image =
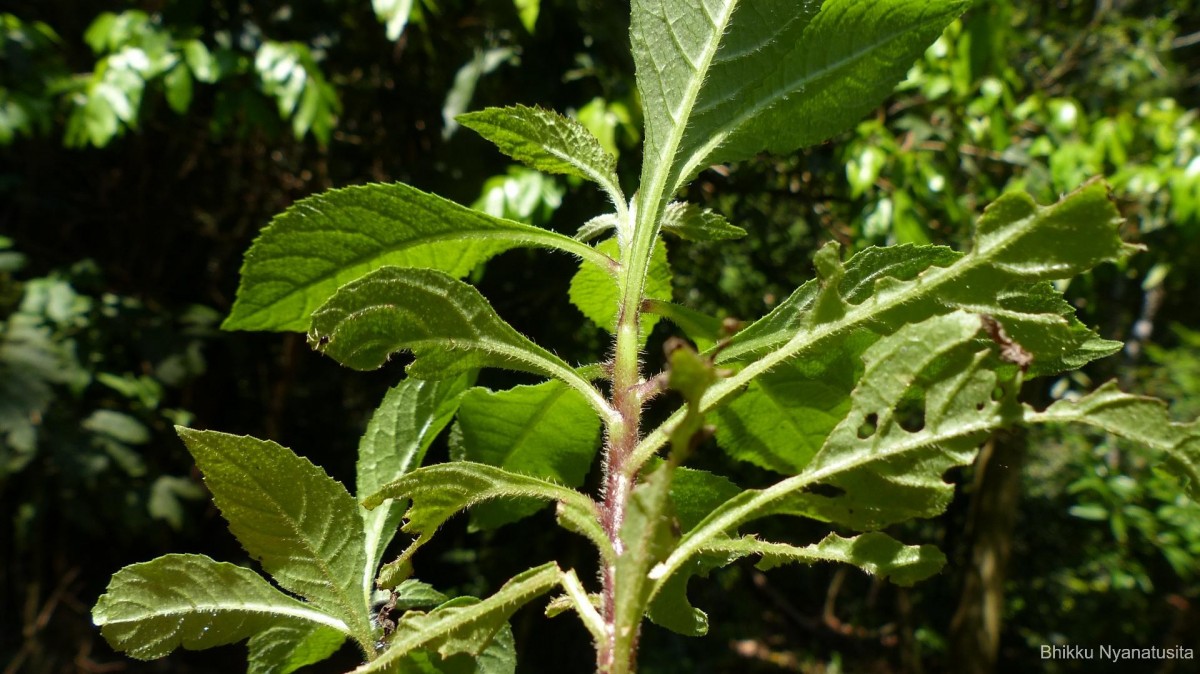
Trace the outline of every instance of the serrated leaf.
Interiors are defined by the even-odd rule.
[[[729,223],[723,216],[708,209],[702,209],[694,204],[678,202],[667,204],[661,224],[664,233],[672,234],[684,240],[701,242],[734,240],[746,236],[747,232],[743,229]]]
[[[362,371],[381,367],[396,352],[410,349],[417,358],[407,369],[409,376],[424,379],[445,379],[488,366],[535,373],[561,380],[581,392],[597,411],[608,408],[598,391],[555,355],[533,343],[501,319],[477,289],[436,270],[383,267],[343,287],[315,313],[308,338],[310,345],[343,364]]]
[[[241,544],[283,588],[306,599],[312,607],[343,620],[360,643],[370,643],[368,607],[361,585],[361,577],[365,562],[363,526],[356,502],[342,486],[308,461],[275,443],[252,438],[176,427],[179,434],[194,457],[215,502]]]
[[[309,665],[325,660],[342,647],[346,637],[343,633],[321,625],[299,623],[276,625],[257,634],[248,640],[248,674],[289,674]]]
[[[427,614],[409,613],[398,624],[385,651],[377,658],[355,670],[355,674],[380,674],[404,672],[402,665],[411,654],[424,650],[435,651],[444,659],[460,653],[476,656],[483,652],[517,609],[559,584],[561,573],[556,565],[552,562],[524,572],[512,578],[493,595],[482,601],[473,602],[469,597],[454,600]]]
[[[500,467],[512,472],[548,480],[570,487],[580,487],[590,468],[599,444],[601,423],[581,394],[556,381],[552,381],[534,386],[519,386],[510,390],[494,392],[480,388],[471,389],[463,397],[450,447],[455,458]],[[541,503],[498,502],[493,504],[484,504],[472,511],[472,523],[480,528],[489,529],[529,516],[545,505]]]
[[[1160,400],[1121,392],[1115,382],[1108,382],[1095,391],[1077,400],[1059,400],[1041,413],[1027,407],[1025,411],[1025,420],[1030,423],[1058,424],[1063,423],[1079,423],[1089,425],[1143,446],[1157,452],[1163,469],[1179,478],[1192,499],[1200,501],[1200,420],[1180,424],[1171,420],[1166,403]]]
[[[1081,364],[1082,357],[1111,353],[1115,343],[1100,340],[1074,318],[1074,312],[1048,282],[1071,278],[1102,262],[1120,259],[1137,248],[1123,243],[1116,234],[1120,218],[1102,183],[1092,183],[1051,206],[1039,207],[1027,194],[1007,194],[988,207],[977,225],[974,248],[965,255],[940,247],[901,246],[864,251],[847,262],[836,293],[849,308],[846,316],[833,320],[843,324],[890,327],[958,308],[994,316],[1023,346],[1034,353],[1035,375]],[[722,362],[760,356],[782,346],[808,323],[822,289],[810,281],[768,315],[736,335],[733,344],[717,358]],[[1079,245],[1063,245],[1067,241],[1080,241]]]
[[[664,1],[634,0],[631,33],[638,85],[646,118],[646,144],[642,178],[642,210],[652,210],[663,195],[673,194],[688,178],[709,164],[748,158],[761,151],[787,152],[825,139],[850,126],[886,96],[924,49],[968,3],[963,0],[887,0],[869,3],[852,0],[801,1],[793,0],[670,0]]]
[[[494,144],[507,155],[539,171],[574,176],[600,184],[619,204],[623,202],[616,172],[616,158],[602,148],[598,139],[579,122],[551,111],[536,107],[514,106],[503,108],[491,108],[457,116],[458,123],[475,131]]]
[[[227,563],[217,562],[205,556],[174,554],[126,567],[115,574],[92,612],[93,621],[113,648],[143,660],[160,658],[180,647],[195,650],[238,642],[277,626],[287,626],[299,629],[312,625],[344,635],[351,631],[344,622],[282,593],[253,571]]]
[[[1120,259],[1138,248],[1123,243],[1116,233],[1121,219],[1103,184],[1095,181],[1050,206],[1041,207],[1025,194],[1007,194],[986,209],[979,223],[975,246],[969,254],[959,254],[947,249],[909,248],[921,264],[908,263],[895,253],[872,252],[871,263],[857,263],[858,255],[843,266],[837,286],[844,313],[823,322],[814,318],[818,297],[833,290],[810,281],[769,314],[735,336],[732,344],[716,356],[717,361],[745,360],[749,363],[737,373],[716,383],[705,396],[701,411],[708,412],[735,398],[749,382],[780,364],[800,358],[812,358],[863,329],[884,333],[958,308],[990,315],[1000,327],[1019,329],[1022,323],[1039,324],[1045,334],[1031,342],[1032,372],[1038,374],[1108,352],[1113,344],[1100,339],[1074,319],[1055,313],[1062,304],[1054,304],[1049,313],[1025,314],[1019,307],[1044,307],[1045,284],[1054,279],[1067,279],[1086,271],[1100,261]],[[640,465],[668,440],[667,429],[685,415],[682,409],[640,443],[631,456],[632,465]],[[1028,259],[1012,257],[1013,247],[1027,252]],[[957,258],[948,264],[934,264],[942,256]],[[1020,349],[1026,345],[1013,342],[1006,346]]]
[[[996,356],[981,318],[961,311],[906,326],[873,344],[863,355],[865,370],[853,393],[851,408],[801,474],[762,490],[746,490],[720,506],[686,535],[657,574],[661,586],[675,571],[688,568],[713,543],[727,539],[738,526],[750,520],[776,514],[787,514],[840,523],[858,530],[875,530],[910,518],[931,517],[943,511],[953,495],[953,487],[942,479],[947,469],[968,464],[989,432],[1020,421],[1020,409],[1009,390],[997,398]]]
[[[420,465],[428,448],[453,417],[464,392],[473,378],[469,373],[456,378],[436,382],[408,379],[389,390],[373,415],[359,444],[357,467],[356,492],[363,499]],[[363,577],[363,588],[369,598],[373,589],[376,572],[384,550],[390,542],[400,524],[403,513],[402,504],[390,503],[371,511],[360,509],[365,533],[364,545],[366,561]]]
[[[580,528],[576,530],[592,539],[603,550],[609,545],[599,525],[599,514],[595,503],[584,494],[552,482],[511,472],[492,466],[464,461],[457,461],[421,468],[405,475],[364,500],[363,506],[372,510],[390,499],[406,499],[412,502],[405,515],[407,521],[401,531],[418,536],[396,562],[389,563],[379,585],[386,587],[407,576],[412,555],[433,536],[437,529],[452,516],[480,504],[499,499],[533,499],[559,502],[559,518],[568,519]]]
[[[612,333],[615,329],[619,300],[619,292],[616,279],[593,265],[583,264],[572,280],[569,289],[569,299],[585,316],[598,326]],[[665,245],[660,240],[654,247],[645,286],[644,298],[669,301],[672,295],[671,274]],[[597,251],[611,257],[617,254],[619,245],[616,239],[607,239],[594,246]],[[644,343],[659,317],[643,313],[641,320],[641,336]]]
[[[273,220],[252,245],[243,264],[236,302],[222,327],[228,330],[307,331],[311,314],[344,285],[384,265],[438,269],[456,277],[465,276],[481,262],[510,248],[525,246],[563,250],[603,264],[591,248],[568,237],[527,225],[495,218],[399,183],[386,185],[378,184],[332,190],[301,200]]]

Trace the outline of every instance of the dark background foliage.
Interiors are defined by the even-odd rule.
[[[0,555],[0,661],[9,672],[235,671],[243,665],[239,646],[138,664],[110,651],[90,622],[89,609],[117,568],[173,551],[247,562],[212,505],[172,423],[276,439],[349,483],[358,435],[384,390],[402,376],[402,362],[363,376],[310,352],[300,335],[221,333],[216,326],[232,302],[241,256],[257,232],[293,201],[323,189],[372,181],[399,181],[567,233],[605,208],[594,190],[515,168],[483,141],[445,122],[456,111],[523,102],[573,112],[620,153],[623,181],[636,180],[640,122],[627,46],[628,4],[587,0],[541,0],[535,23],[526,25],[513,2],[419,1],[404,33],[391,41],[367,0],[70,2],[66,0],[8,0],[0,14]],[[1029,400],[1049,400],[1117,376],[1130,389],[1167,397],[1181,419],[1200,413],[1200,324],[1193,293],[1200,285],[1200,6],[1195,2],[983,0],[933,47],[889,102],[852,132],[794,156],[767,158],[705,172],[687,195],[751,232],[741,243],[671,247],[677,300],[719,315],[747,319],[763,314],[811,275],[811,253],[831,238],[851,248],[908,241],[964,245],[974,216],[1003,190],[1021,187],[1048,202],[1094,175],[1106,175],[1127,218],[1126,237],[1150,248],[1124,266],[1103,269],[1069,289],[1084,320],[1132,346],[1090,370],[1029,387]],[[999,662],[1004,671],[1088,671],[1038,660],[1041,643],[1200,646],[1200,518],[1170,481],[1149,471],[1141,449],[1078,433],[1000,438],[994,445],[1015,480],[995,487],[977,469],[953,475],[961,495],[945,517],[908,526],[903,540],[937,542],[952,559],[942,576],[908,590],[877,583],[857,571],[818,567],[764,573],[739,565],[692,586],[714,627],[708,639],[690,640],[647,626],[641,653],[645,672],[806,671],[967,671],[956,614],[969,607],[970,569],[988,530],[1007,543],[1007,575],[991,578],[1004,600]],[[516,250],[490,262],[473,277],[504,319],[571,361],[602,352],[605,338],[566,301],[564,288],[576,266],[564,257]],[[589,572],[587,547],[549,525],[548,513],[480,536],[456,521],[422,554],[421,577],[454,593],[484,594],[532,563],[552,558]],[[585,632],[567,617],[548,621],[527,608],[513,622],[524,671],[589,672],[593,658]],[[748,465],[729,466],[714,445],[697,460],[751,487],[765,478]],[[990,490],[1009,499],[1008,516],[982,517]],[[789,523],[765,523],[793,541],[821,534]],[[357,664],[349,648],[321,671],[343,671]],[[482,384],[500,389],[521,380],[486,372]]]

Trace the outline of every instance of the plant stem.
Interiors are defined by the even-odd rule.
[[[616,420],[609,424],[604,453],[604,497],[601,506],[603,524],[617,557],[625,553],[620,534],[630,495],[637,478],[636,472],[626,470],[625,463],[640,439],[641,399],[640,316],[649,261],[657,233],[657,212],[637,215],[631,239],[622,246],[619,286],[621,299],[617,317],[612,382],[612,406],[617,412]],[[618,624],[617,597],[617,563],[602,568],[602,603],[606,640],[597,647],[597,671],[606,674],[627,674],[636,671],[636,646],[639,625]]]

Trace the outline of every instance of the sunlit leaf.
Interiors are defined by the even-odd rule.
[[[116,573],[91,613],[93,620],[113,647],[140,659],[160,658],[180,647],[196,650],[237,642],[278,626],[296,630],[319,629],[324,634],[338,634],[341,639],[350,631],[343,621],[282,593],[253,571],[232,564],[216,562],[205,556],[176,554],[129,566]]]

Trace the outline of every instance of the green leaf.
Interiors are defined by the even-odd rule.
[[[742,238],[747,234],[745,230],[729,223],[724,217],[708,209],[702,209],[694,204],[678,202],[667,204],[661,225],[664,232],[689,241],[724,241]]]
[[[598,326],[612,332],[615,328],[619,302],[619,291],[616,279],[593,265],[584,264],[572,279],[569,289],[569,299],[585,316]],[[648,299],[670,301],[672,292],[671,274],[665,245],[660,241],[655,244],[650,261],[644,296]],[[617,239],[607,239],[595,245],[595,251],[611,257],[617,255],[619,245]],[[643,314],[641,321],[641,335],[644,342],[658,320],[656,316]]]
[[[675,515],[682,533],[692,529],[717,507],[742,491],[740,487],[725,477],[705,471],[684,467],[677,467],[674,473],[670,489],[670,497]]]
[[[420,468],[407,474],[365,499],[362,506],[372,510],[390,499],[407,499],[412,502],[405,515],[407,521],[402,531],[419,536],[396,561],[387,565],[379,583],[382,587],[393,586],[411,572],[410,561],[413,554],[428,541],[445,521],[462,511],[487,502],[499,499],[534,499],[559,502],[559,518],[573,524],[572,529],[587,536],[604,551],[609,544],[599,524],[599,514],[596,504],[584,494],[546,480],[522,475],[492,466],[464,461],[455,462]]]
[[[174,554],[126,567],[115,574],[92,612],[93,621],[113,648],[143,660],[160,658],[180,647],[196,650],[237,642],[280,625],[301,629],[311,626],[345,635],[351,631],[343,621],[282,593],[254,572],[232,564],[216,562],[206,556]]]
[[[310,606],[343,620],[360,644],[371,644],[367,602],[360,585],[365,562],[363,525],[355,501],[343,487],[310,462],[273,442],[247,437],[176,427],[179,434],[194,457],[215,502],[241,544],[283,588],[308,600]]]
[[[507,155],[539,171],[574,176],[595,182],[605,189],[619,205],[624,202],[616,172],[616,159],[602,148],[597,138],[577,121],[554,112],[534,107],[514,106],[505,108],[491,108],[458,116],[459,123],[475,131],[494,144]]]
[[[638,625],[647,612],[655,582],[646,572],[668,556],[677,538],[669,525],[672,517],[670,495],[675,467],[672,462],[665,461],[658,464],[634,489],[630,496],[620,531],[623,551],[617,559],[614,595],[614,625]],[[614,658],[625,658],[629,654],[615,653]]]
[[[373,415],[359,444],[357,467],[356,490],[359,498],[364,498],[420,465],[428,448],[453,417],[464,392],[473,378],[470,374],[438,382],[408,379],[389,390]],[[366,561],[363,577],[363,590],[370,596],[383,552],[399,527],[403,513],[402,504],[390,503],[371,511],[359,509],[366,535],[364,543]]]
[[[1003,330],[992,337],[1010,354],[1032,356],[1031,373],[1039,375],[1113,351],[1117,344],[1102,340],[1075,319],[1061,297],[1051,304],[1045,301],[1049,281],[1070,278],[1105,260],[1120,259],[1138,248],[1121,242],[1116,230],[1122,220],[1102,183],[1093,182],[1050,206],[1040,207],[1026,194],[1007,194],[988,207],[979,222],[972,252],[960,255],[946,249],[908,248],[898,254],[878,251],[862,264],[853,257],[840,272],[840,280],[822,289],[818,283],[807,283],[772,312],[735,336],[733,344],[716,356],[718,362],[752,359],[742,370],[714,385],[704,397],[703,411],[708,412],[733,399],[752,380],[783,363],[801,358],[813,358],[864,329],[885,333],[945,312],[962,309],[991,316]],[[669,421],[640,442],[629,462],[636,467],[667,441]],[[817,304],[822,293],[845,309],[841,315],[818,317]],[[919,264],[902,261],[904,252],[914,253]],[[837,259],[825,259],[823,263],[836,269]],[[1013,335],[1021,333],[1026,341],[1017,343]],[[1039,325],[1040,334],[1027,329]],[[671,420],[683,418],[682,409]],[[939,265],[943,257],[955,260]]]
[[[1191,499],[1200,500],[1200,420],[1184,424],[1171,421],[1166,403],[1158,399],[1128,394],[1119,391],[1115,382],[1109,382],[1090,394],[1077,400],[1066,399],[1058,401],[1041,413],[1027,407],[1025,413],[1025,422],[1046,424],[1079,423],[1092,426],[1150,449],[1157,453],[1163,469],[1179,478]]]
[[[718,445],[734,458],[785,474],[795,474],[801,471],[822,447],[829,434],[846,415],[850,408],[850,395],[861,372],[861,354],[878,336],[864,330],[825,351],[817,358],[785,363],[755,379],[744,393],[716,412]]]
[[[343,287],[313,315],[313,324],[308,337],[310,345],[346,366],[364,371],[381,367],[394,353],[410,349],[417,359],[407,367],[408,376],[424,379],[444,379],[487,366],[536,373],[561,380],[582,394],[599,413],[608,414],[608,405],[599,392],[558,357],[530,341],[497,316],[488,302],[475,288],[436,270],[383,267]]]
[[[460,653],[476,656],[483,652],[517,609],[559,584],[561,573],[556,564],[552,562],[523,572],[512,578],[493,595],[482,601],[465,598],[455,599],[427,614],[408,613],[398,624],[385,651],[377,658],[355,670],[355,674],[383,674],[410,671],[402,666],[413,653],[424,650],[435,651],[444,659]]]
[[[657,315],[668,320],[681,330],[700,350],[710,350],[721,337],[723,326],[721,320],[685,306],[659,300],[651,299],[644,302],[644,311]]]
[[[309,665],[325,660],[341,648],[346,638],[344,634],[323,625],[298,623],[276,625],[254,635],[248,642],[248,674],[289,674]]]
[[[882,533],[872,532],[849,538],[830,533],[818,543],[802,547],[762,541],[752,536],[714,543],[706,547],[706,551],[742,556],[759,555],[763,557],[757,566],[763,570],[790,563],[840,562],[856,566],[872,575],[888,579],[900,586],[909,586],[937,574],[945,564],[947,558],[933,545],[907,546]]]
[[[437,269],[461,278],[489,257],[514,247],[527,246],[561,249],[605,266],[611,262],[588,246],[564,236],[527,225],[498,219],[402,184],[375,184],[328,191],[300,201],[275,218],[256,240],[247,253],[234,306],[222,327],[228,330],[307,331],[311,314],[343,285],[385,265]]]
[[[631,33],[639,89],[646,118],[646,145],[643,169],[643,210],[653,209],[662,195],[673,194],[689,177],[710,164],[745,159],[761,151],[786,152],[821,141],[850,126],[885,97],[921,53],[968,3],[964,0],[884,0],[868,3],[851,0],[827,0],[821,3],[792,0],[757,0],[752,4],[735,0],[707,0],[703,2],[634,0]]]
[[[953,495],[953,487],[942,479],[948,469],[969,463],[988,433],[1021,420],[1010,386],[996,399],[999,381],[993,370],[996,358],[980,317],[957,311],[907,326],[873,344],[864,354],[865,370],[853,394],[850,412],[830,434],[824,446],[800,474],[762,490],[747,490],[726,502],[686,535],[656,575],[665,580],[713,542],[727,538],[738,526],[750,520],[776,514],[787,514],[843,524],[859,530],[873,530],[912,518],[935,516],[944,510]]]
[[[521,386],[505,391],[494,392],[481,388],[470,389],[463,397],[451,443],[452,454],[455,458],[500,467],[512,472],[549,480],[570,487],[580,487],[590,468],[599,443],[601,423],[581,394],[556,381],[552,381],[534,386]],[[524,518],[542,507],[542,503],[523,504],[509,501],[482,505],[472,512],[472,523],[481,528],[489,529]]]
[[[436,653],[425,650],[415,651],[409,656],[391,666],[394,671],[416,674],[514,674],[516,670],[517,654],[510,624],[505,623],[495,635],[486,648],[478,655],[473,656],[466,653],[459,653],[444,659]],[[478,600],[472,597],[455,598],[450,606],[470,604]]]

